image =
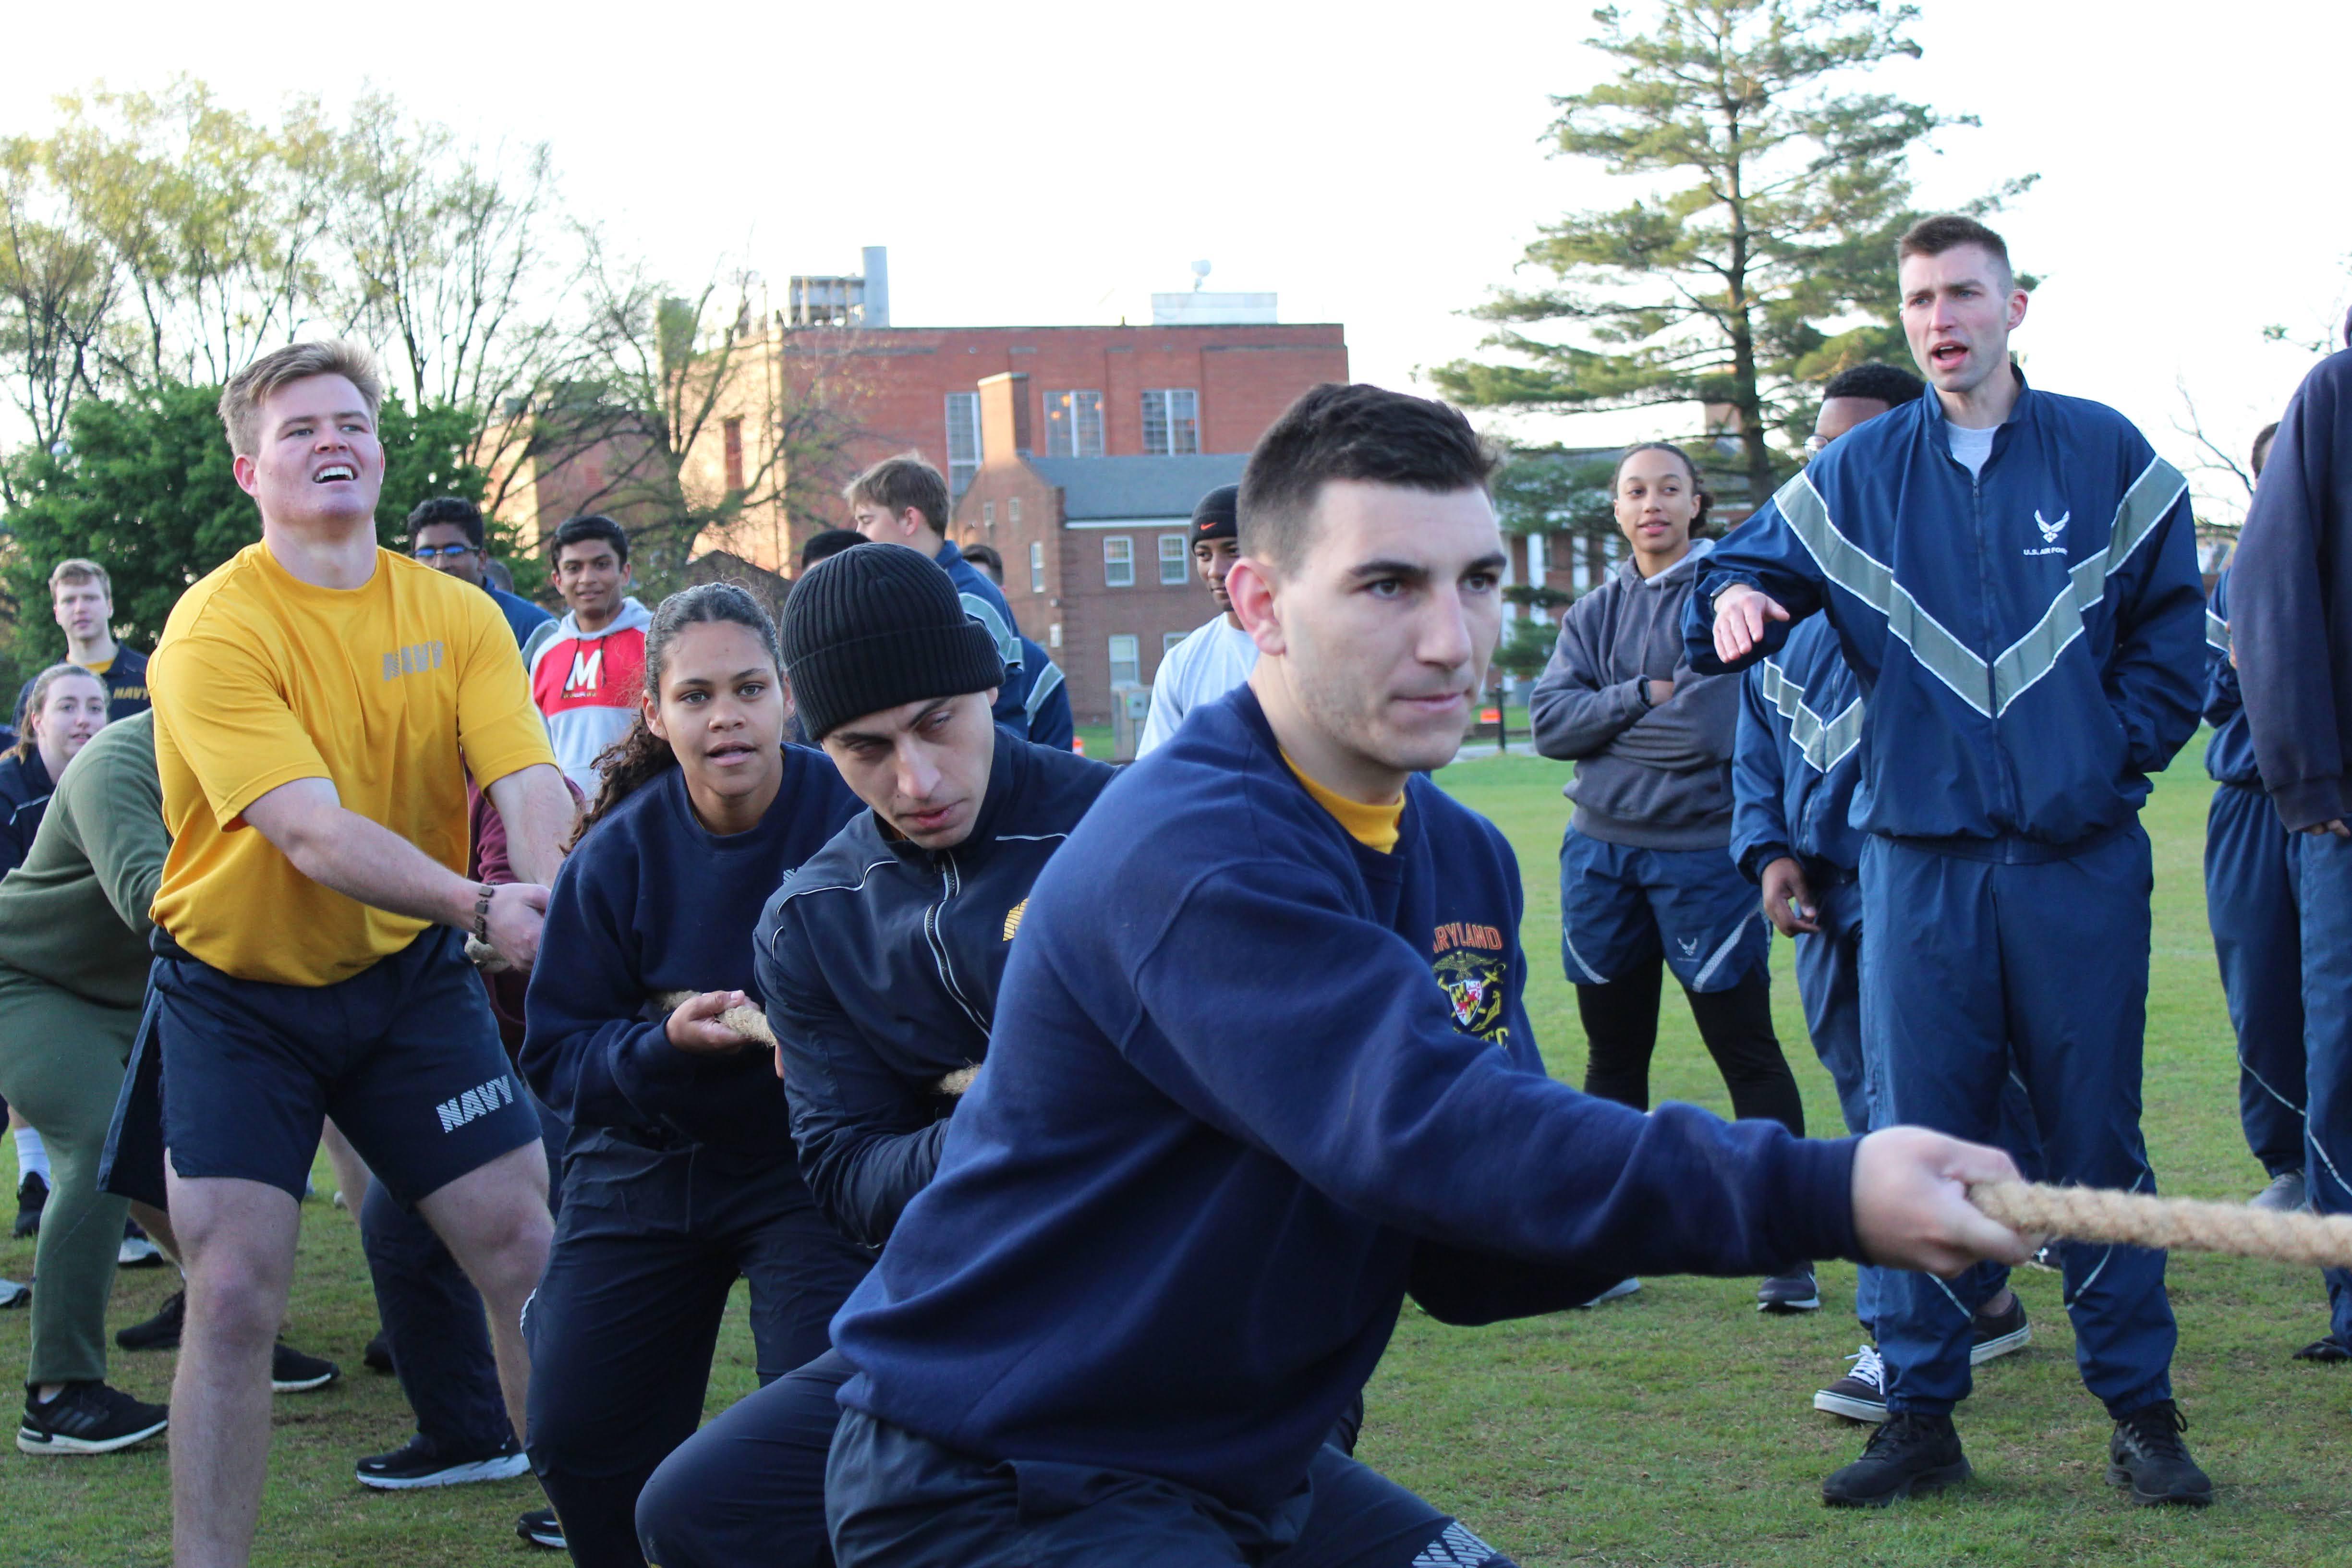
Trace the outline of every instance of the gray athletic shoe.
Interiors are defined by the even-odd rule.
[[[2263,1210],[2285,1213],[2300,1211],[2307,1206],[2307,1193],[2305,1174],[2299,1172],[2288,1172],[2276,1176],[2251,1200],[2249,1206]]]
[[[32,1295],[32,1287],[0,1277],[0,1310],[28,1305]]]

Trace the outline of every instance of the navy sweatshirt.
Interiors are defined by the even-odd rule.
[[[24,862],[55,789],[37,748],[20,758],[13,754],[0,757],[0,876]]]
[[[758,827],[737,835],[713,836],[693,816],[682,772],[673,767],[643,787],[590,831],[566,861],[551,890],[540,955],[526,994],[526,1034],[518,1064],[537,1094],[572,1124],[604,1128],[652,1148],[698,1142],[772,1159],[789,1150],[788,1110],[768,1051],[754,1049],[717,1056],[679,1051],[667,1038],[667,1010],[651,999],[663,992],[741,989],[759,1000],[751,939],[761,904],[788,873],[821,847],[862,805],[822,752],[786,746],[782,786]]]
[[[2209,776],[2219,783],[2256,789],[2263,788],[2252,738],[2244,712],[2238,673],[2231,660],[2231,639],[2228,616],[2229,572],[2218,579],[2208,606],[2206,681],[2202,717],[2213,729],[2204,756]]]
[[[2352,350],[2329,355],[2310,372],[2286,410],[2249,511],[2231,565],[2229,621],[2240,682],[2259,768],[2286,828],[2296,831],[2352,815]]]
[[[1202,710],[1104,795],[1036,882],[1003,980],[987,1066],[949,1126],[936,1179],[909,1204],[879,1262],[834,1322],[835,1342],[858,1369],[843,1403],[1051,1486],[1059,1464],[1170,1478],[1263,1518],[1297,1507],[1310,1456],[1378,1363],[1407,1291],[1443,1321],[1470,1323],[1564,1308],[1636,1271],[1755,1274],[1798,1258],[1853,1255],[1850,1146],[1798,1142],[1773,1122],[1727,1123],[1686,1105],[1643,1115],[1545,1078],[1524,1010],[1518,868],[1500,832],[1423,778],[1412,779],[1393,854],[1362,847],[1305,793],[1246,686]]]
[[[886,1241],[908,1201],[930,1180],[955,1098],[939,1091],[940,1079],[984,1059],[1001,978],[1034,880],[1116,773],[1107,764],[1019,739],[999,727],[986,794],[965,842],[937,854],[885,835],[872,812],[862,813],[784,882],[761,916],[756,945],[758,983],[778,1043],[803,1173],[821,1210],[847,1237],[875,1246]]]

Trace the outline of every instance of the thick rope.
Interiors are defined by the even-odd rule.
[[[1967,1195],[1989,1217],[2021,1233],[2054,1235],[2080,1241],[2126,1245],[2160,1249],[2219,1253],[2306,1266],[2352,1267],[2352,1216],[2257,1209],[2245,1205],[2083,1187],[2002,1182],[1972,1184]]]
[[[761,1010],[747,1005],[726,1009],[717,1018],[721,1026],[749,1043],[772,1049],[777,1042]],[[979,1068],[974,1065],[944,1075],[932,1086],[937,1092],[951,1097],[962,1095],[970,1087]],[[694,992],[677,991],[657,994],[655,1001],[665,1009],[674,1009],[695,995]]]

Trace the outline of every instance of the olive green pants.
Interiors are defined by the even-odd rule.
[[[0,1094],[40,1132],[49,1153],[53,1182],[38,1233],[27,1385],[102,1379],[106,1373],[105,1317],[128,1210],[128,1200],[97,1190],[98,1169],[141,1013],[95,1003],[5,965],[0,965]]]

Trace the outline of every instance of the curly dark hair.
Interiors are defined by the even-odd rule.
[[[685,626],[699,624],[735,624],[753,631],[779,672],[782,668],[775,624],[754,595],[739,582],[719,581],[688,587],[662,600],[653,614],[645,643],[643,692],[657,699],[670,647]],[[646,726],[641,702],[629,731],[596,757],[602,784],[565,847],[567,851],[632,795],[678,763],[672,747]]]

